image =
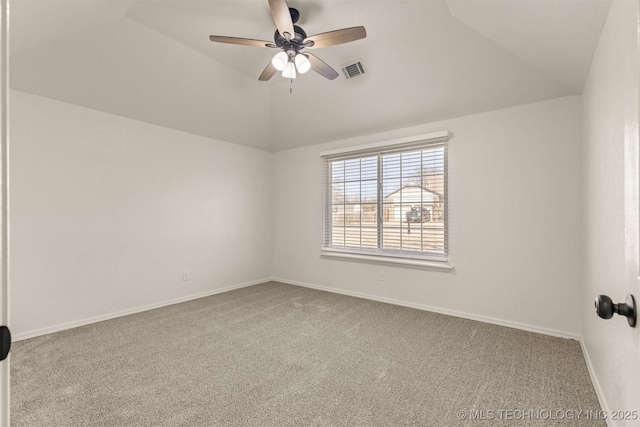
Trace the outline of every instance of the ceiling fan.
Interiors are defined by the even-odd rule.
[[[330,66],[316,56],[303,50],[319,48],[342,44],[361,39],[366,37],[366,29],[362,26],[347,28],[327,32],[308,37],[304,30],[295,24],[299,18],[299,12],[294,8],[289,8],[285,0],[267,0],[277,29],[274,35],[274,42],[252,39],[210,35],[210,40],[214,42],[279,49],[280,50],[266,67],[258,79],[262,81],[268,81],[277,71],[282,71],[282,76],[291,79],[296,78],[296,71],[301,74],[305,73],[310,69],[331,80],[335,79],[339,74]]]

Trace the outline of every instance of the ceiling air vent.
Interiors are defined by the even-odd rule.
[[[361,76],[365,74],[365,70],[361,61],[356,62],[347,64],[341,67],[346,79],[350,79],[356,77]]]

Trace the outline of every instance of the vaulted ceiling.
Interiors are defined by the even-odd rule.
[[[365,25],[368,37],[351,43],[313,50],[315,54],[339,71],[341,65],[360,59],[367,74],[351,79],[328,80],[310,71],[292,82],[277,75],[268,82],[258,82],[258,77],[276,51],[271,49],[211,43],[210,34],[272,40],[275,27],[266,0],[199,1],[193,0],[10,0],[10,83],[14,89],[191,133],[271,151],[292,148],[581,93],[611,0],[391,0],[288,0],[289,6],[300,10],[299,25],[310,35],[346,27]]]

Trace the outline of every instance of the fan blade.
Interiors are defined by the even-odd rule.
[[[295,35],[293,24],[289,10],[286,0],[268,0],[269,5],[275,23],[279,33],[286,38],[285,33],[289,34],[290,38],[293,38]]]
[[[278,70],[273,66],[271,62],[270,61],[268,65],[267,66],[263,71],[259,78],[260,81],[267,81],[271,79],[276,73]]]
[[[354,27],[336,30],[311,36],[305,39],[303,43],[306,45],[309,41],[314,43],[305,47],[310,48],[319,48],[341,44],[365,38],[366,36],[366,29],[362,26]]]
[[[260,47],[277,47],[273,42],[251,39],[231,37],[210,35],[209,39],[213,42],[227,43],[230,44],[251,46]]]
[[[339,76],[338,72],[333,69],[333,68],[314,55],[306,52],[304,54],[309,60],[311,65],[311,69],[325,77],[331,81]]]

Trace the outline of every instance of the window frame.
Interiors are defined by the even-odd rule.
[[[427,134],[418,135],[387,141],[382,141],[358,146],[327,151],[320,153],[323,166],[323,182],[324,188],[321,256],[379,263],[388,263],[427,268],[446,271],[452,270],[449,247],[449,190],[448,181],[449,157],[448,148],[451,135],[448,131],[440,131]],[[443,193],[444,201],[443,236],[445,240],[443,255],[414,253],[381,249],[374,250],[358,248],[340,248],[327,245],[327,236],[331,234],[332,220],[332,177],[329,171],[330,162],[350,158],[361,158],[369,156],[378,156],[378,160],[387,152],[399,152],[405,150],[427,148],[431,145],[440,145],[444,147],[444,189]],[[377,205],[383,203],[381,191],[377,197]],[[378,185],[382,182],[379,174]],[[401,218],[400,225],[404,223]]]

